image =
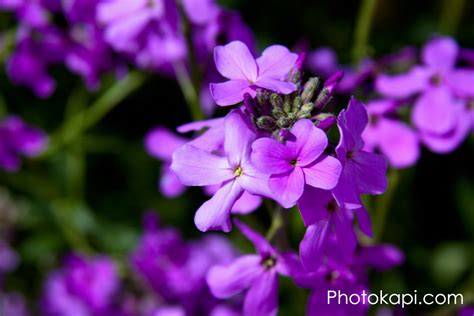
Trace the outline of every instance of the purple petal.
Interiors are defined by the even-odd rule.
[[[205,128],[210,128],[218,126],[224,125],[224,122],[225,118],[214,118],[216,119],[212,119],[201,121],[196,121],[179,126],[176,130],[180,133],[186,133],[194,131],[199,131]]]
[[[451,152],[459,146],[469,133],[473,126],[472,111],[466,111],[464,107],[464,102],[460,101],[453,109],[456,114],[457,120],[455,126],[452,130],[447,133],[441,135],[422,132],[420,137],[425,145],[432,151],[441,154],[443,154]]]
[[[414,165],[418,159],[420,154],[420,146],[418,136],[415,131],[403,122],[391,119],[381,119],[377,123],[372,132],[374,136],[378,138],[379,146],[381,151],[387,158],[391,166],[395,168],[405,168]]]
[[[368,122],[368,116],[366,108],[364,104],[356,99],[355,97],[351,97],[347,109],[344,113],[344,124],[348,129],[352,133],[359,135],[361,135],[365,128]]]
[[[252,143],[256,138],[257,136],[254,131],[251,130],[247,123],[245,118],[240,110],[234,110],[228,114],[225,120],[225,150],[230,167],[231,166],[235,168],[242,165],[243,160],[250,160],[251,147]]]
[[[279,45],[274,45],[267,48],[263,51],[262,56],[257,59],[258,71],[259,80],[264,77],[268,78],[277,79],[283,79],[290,71],[294,67],[295,63],[298,58],[298,55],[289,51],[286,47]]]
[[[212,154],[194,146],[186,144],[174,151],[171,168],[184,185],[191,186],[201,186],[221,183],[235,177],[234,173],[229,166],[226,158]]]
[[[354,211],[357,218],[358,224],[362,232],[368,236],[368,237],[372,237],[373,236],[373,232],[372,227],[370,216],[366,209],[363,207],[359,208],[354,210]]]
[[[215,0],[184,0],[182,3],[185,11],[191,22],[195,24],[201,25],[205,25],[207,23],[211,23],[215,19],[216,19],[219,13],[220,9]]]
[[[320,129],[314,126],[311,120],[305,119],[303,120],[298,120],[291,130],[291,133],[296,137],[296,141],[288,141],[286,145],[290,151],[295,153],[295,157],[297,161],[297,166],[303,167],[314,162],[324,151],[328,143],[327,135]]]
[[[353,209],[359,208],[361,206],[361,202],[359,197],[359,193],[357,188],[355,175],[353,173],[349,163],[346,163],[342,170],[337,186],[332,190],[335,198],[338,202],[338,203],[346,208]]]
[[[422,59],[425,64],[433,68],[438,71],[444,72],[450,70],[455,66],[457,59],[459,51],[458,45],[454,39],[447,37],[439,37],[431,40],[425,45],[422,51]]]
[[[405,98],[425,90],[429,85],[429,80],[432,75],[432,71],[423,67],[417,66],[412,68],[408,73],[393,76],[383,75],[379,75],[376,80],[375,83],[376,90],[383,95],[387,97],[398,98]]]
[[[222,186],[214,195],[211,199],[205,202],[197,211],[194,219],[196,227],[201,231],[205,232],[211,230],[221,230],[228,233],[231,229],[231,223],[230,218],[231,210],[237,199],[242,195],[243,191],[241,187],[234,181],[230,181]]]
[[[342,171],[342,166],[338,159],[331,156],[322,156],[312,164],[302,169],[303,170],[305,177],[306,184],[310,186],[327,190],[333,189],[337,184]]]
[[[235,218],[234,222],[235,224],[246,238],[251,241],[255,248],[262,258],[269,255],[276,255],[276,251],[274,249],[270,244],[263,236],[256,232],[239,220]]]
[[[354,254],[357,244],[357,238],[353,229],[353,218],[349,215],[349,210],[343,208],[338,210],[337,210],[335,214],[333,215],[335,230],[337,238],[338,249],[341,251],[346,260],[350,261]]]
[[[323,190],[307,186],[306,185],[304,192],[302,196],[298,201],[298,207],[302,217],[305,226],[311,225],[328,218],[329,214],[327,208],[328,204],[334,200],[333,196],[330,191]]]
[[[365,194],[382,194],[387,189],[387,178],[386,174],[387,170],[387,162],[384,156],[378,154],[370,153],[363,151],[359,151],[353,156],[352,161],[347,163],[349,171],[357,182],[357,187],[360,193]]]
[[[216,266],[212,267],[207,275],[206,281],[213,295],[217,298],[223,299],[231,297],[248,288],[263,271],[261,264],[261,257],[257,255],[245,255],[239,258],[238,258],[231,264],[227,266]]]
[[[160,191],[165,197],[170,198],[175,198],[179,196],[184,192],[186,188],[176,176],[170,168],[170,164],[164,164],[161,169],[160,182]]]
[[[245,215],[250,213],[254,211],[259,208],[262,203],[262,198],[258,196],[249,193],[245,191],[239,199],[237,200],[232,208],[232,214],[240,214]]]
[[[276,271],[270,269],[255,279],[245,297],[244,303],[243,314],[246,315],[272,316],[277,315],[278,309],[278,280]]]
[[[293,92],[297,89],[295,84],[291,82],[281,81],[281,80],[264,77],[265,78],[259,78],[257,82],[255,84],[260,87],[276,92],[278,92],[284,94],[288,94]]]
[[[221,75],[229,79],[242,80],[249,82],[257,82],[257,65],[254,58],[246,45],[240,41],[235,41],[223,46],[217,46],[214,50],[214,58],[217,69]]]
[[[294,168],[294,169],[284,173],[271,176],[268,183],[270,190],[274,197],[283,207],[288,208],[294,206],[303,193],[305,181],[303,171],[298,167]]]
[[[328,232],[329,224],[329,220],[323,220],[315,224],[308,226],[305,234],[303,239],[300,244],[300,254],[301,260],[303,265],[307,271],[316,271],[320,266],[320,264],[323,258],[324,250]]]
[[[458,97],[473,98],[474,96],[474,70],[459,69],[446,74],[446,82]]]
[[[418,98],[412,112],[412,120],[418,129],[428,132],[438,134],[442,134],[447,132],[453,128],[456,122],[455,119],[455,115],[453,110],[455,101],[450,92],[444,88],[440,87],[438,88],[430,89]]]
[[[291,160],[295,158],[291,152],[290,152],[288,147],[284,145],[277,141],[270,138],[260,138],[255,141],[252,146],[252,161],[257,168],[266,173],[272,174],[276,174],[285,172],[289,171],[293,169],[293,167],[290,163]]]
[[[210,83],[210,92],[217,105],[224,106],[228,106],[236,104],[243,101],[243,97],[245,93],[249,93],[253,97],[256,95],[255,90],[251,89],[251,85],[248,81],[242,80],[231,80],[226,82],[220,83]]]
[[[402,264],[405,258],[403,253],[397,248],[391,245],[385,244],[381,244],[379,245],[362,247],[360,251],[360,261],[364,264],[368,266],[373,267],[381,271],[390,269],[398,265]]]
[[[188,141],[185,138],[177,136],[169,130],[163,127],[157,127],[148,132],[145,138],[145,147],[148,153],[153,156],[161,160],[170,161],[173,153],[176,149]]]
[[[245,160],[242,166],[242,175],[236,178],[239,184],[247,191],[253,194],[271,198],[272,196],[271,192],[269,188],[268,183],[269,175],[263,173]]]

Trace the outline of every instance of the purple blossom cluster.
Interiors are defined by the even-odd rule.
[[[222,8],[214,0],[187,0],[180,2],[173,0],[143,0],[130,2],[126,0],[73,0],[69,1],[49,0],[21,0],[17,1],[1,0],[0,10],[14,13],[20,23],[16,35],[16,41],[13,53],[8,57],[7,70],[10,78],[15,84],[29,87],[39,97],[49,97],[54,91],[56,84],[49,70],[56,65],[63,65],[71,72],[80,76],[91,91],[97,89],[104,74],[113,73],[120,76],[127,72],[127,65],[131,64],[142,69],[173,75],[177,66],[190,67],[191,59],[199,65],[207,78],[214,78],[217,74],[208,58],[216,44],[221,41],[242,40],[252,47],[255,45],[252,32],[245,24],[238,13]],[[207,92],[202,97],[203,104],[210,110],[212,106]],[[191,51],[196,53],[191,57]]]
[[[227,263],[219,263],[207,273],[207,282],[212,294],[218,299],[232,299],[244,293],[242,311],[244,315],[275,315],[278,310],[278,275],[289,277],[298,285],[313,291],[308,307],[309,315],[345,314],[348,306],[326,306],[321,295],[326,289],[342,289],[350,294],[368,288],[367,269],[374,267],[382,270],[400,264],[404,257],[395,247],[382,245],[367,245],[359,239],[359,235],[373,236],[370,218],[360,198],[362,194],[382,194],[387,188],[387,163],[384,156],[366,150],[363,134],[369,122],[368,108],[352,97],[348,107],[337,115],[328,110],[343,73],[338,70],[321,85],[319,78],[311,78],[303,83],[302,74],[304,54],[298,55],[279,45],[269,46],[257,60],[243,42],[237,41],[215,48],[214,57],[217,69],[227,81],[210,84],[210,93],[219,106],[234,106],[225,117],[183,125],[178,128],[179,133],[195,132],[195,136],[187,137],[176,135],[163,127],[157,127],[149,133],[145,140],[146,148],[151,155],[163,161],[160,189],[168,198],[180,195],[187,186],[201,186],[211,198],[198,208],[195,217],[195,224],[200,231],[218,230],[230,233],[233,221],[242,233],[254,244],[257,254],[237,256]],[[297,207],[307,229],[298,253],[274,243],[236,219],[232,221],[232,214],[246,215],[258,209],[263,199],[269,199],[277,208],[277,213],[292,212],[297,210],[283,210]],[[339,139],[329,138],[328,132],[335,129],[339,131]],[[358,306],[357,310],[364,313],[368,308]]]
[[[375,61],[368,59],[362,61],[358,69],[338,65],[336,54],[330,48],[320,48],[309,55],[307,67],[316,73],[326,77],[334,70],[341,68],[346,70],[346,75],[338,88],[340,93],[352,93],[359,88],[363,89],[366,96],[374,92],[379,96],[366,102],[369,115],[369,123],[363,134],[366,150],[380,152],[385,155],[393,168],[404,168],[412,166],[418,161],[422,144],[433,152],[442,154],[454,151],[473,130],[473,116],[474,70],[472,66],[472,51],[468,49],[461,49],[454,39],[447,37],[434,37],[421,50],[421,64],[416,64],[416,51],[412,48],[406,48],[395,54],[387,56]],[[403,119],[409,110],[409,124]]]
[[[41,307],[42,315],[83,316],[96,315],[109,316],[202,315],[239,315],[241,299],[225,301],[213,297],[206,282],[206,275],[212,266],[228,264],[237,257],[238,253],[228,240],[219,235],[210,235],[198,240],[184,241],[176,229],[159,226],[156,215],[151,212],[145,216],[145,230],[136,248],[130,255],[130,266],[133,278],[127,280],[121,277],[117,265],[110,258],[103,256],[70,255],[65,259],[61,268],[51,273],[45,282]],[[133,283],[136,290],[132,292],[125,286],[125,282]]]

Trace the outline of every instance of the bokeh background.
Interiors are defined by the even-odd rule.
[[[12,240],[22,260],[18,269],[6,277],[6,290],[21,292],[33,302],[40,296],[42,283],[47,272],[58,266],[62,257],[73,249],[79,251],[107,253],[119,262],[126,263],[128,254],[135,245],[142,231],[142,216],[149,208],[157,211],[163,224],[178,227],[186,238],[194,238],[200,235],[193,223],[194,210],[206,199],[199,189],[191,189],[183,197],[169,200],[160,195],[156,187],[161,164],[146,153],[143,144],[143,137],[153,126],[162,125],[172,128],[191,120],[177,82],[157,75],[150,75],[144,84],[76,142],[63,148],[52,157],[29,160],[21,171],[14,174],[0,173],[0,203],[8,194],[17,202],[19,218]],[[417,166],[399,172],[399,182],[394,190],[381,241],[396,244],[406,253],[406,261],[404,265],[389,272],[372,275],[373,290],[382,289],[387,292],[474,293],[474,142],[472,136],[452,154],[438,155],[424,149]],[[275,42],[291,47],[305,45],[312,49],[322,46],[330,46],[336,50],[342,63],[350,63],[354,25],[360,2],[341,0],[323,1],[225,0],[220,4],[238,10],[256,34],[260,49]],[[410,45],[420,47],[432,34],[452,34],[463,47],[474,47],[474,1],[440,1],[378,0],[370,39],[370,55],[377,57]],[[39,100],[26,89],[13,86],[7,78],[4,70],[0,70],[0,100],[9,112],[19,114],[28,122],[43,128],[49,133],[56,131],[64,119],[89,104],[101,92],[91,93],[84,88],[81,80],[59,67],[52,70],[59,83],[55,94],[47,100]],[[286,283],[280,299],[281,315],[302,314],[305,306],[305,294]],[[448,315],[453,310],[440,307],[412,306],[409,314],[429,312]],[[292,240],[296,246],[303,233],[302,221],[295,215],[291,220]],[[14,21],[3,12],[0,16],[0,30],[7,30]],[[231,238],[243,249],[252,249],[235,231]],[[452,12],[458,2],[464,2],[464,7],[453,21]],[[261,225],[269,221],[264,212],[260,212]],[[104,89],[114,81],[112,77],[106,80]],[[71,96],[72,91],[80,92]]]

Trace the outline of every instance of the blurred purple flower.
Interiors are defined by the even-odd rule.
[[[328,144],[328,140],[326,135],[322,130],[318,128],[308,119],[304,119],[297,122],[290,131],[295,138],[294,141],[289,140],[284,144],[270,138],[261,138],[255,141],[253,145],[252,160],[261,171],[271,175],[268,181],[268,185],[275,199],[285,208],[289,208],[296,204],[304,191],[305,184],[314,187],[328,190],[334,188],[338,181],[341,171],[341,165],[336,158],[323,154]]]
[[[214,55],[215,64],[220,74],[231,80],[221,83],[214,83],[210,85],[211,94],[218,105],[225,106],[233,105],[242,101],[245,93],[249,93],[254,98],[256,94],[256,88],[263,88],[285,94],[295,91],[296,87],[294,83],[288,82],[283,80],[284,78],[294,66],[299,55],[290,52],[286,47],[275,45],[268,47],[256,61],[247,47],[242,41],[235,41],[223,46],[219,46],[215,48]]]
[[[278,275],[289,276],[291,272],[291,267],[287,264],[287,260],[294,260],[292,254],[279,252],[263,237],[239,221],[235,220],[235,223],[248,240],[252,242],[256,249],[258,254],[254,255],[244,255],[238,258],[228,265],[223,265],[212,267],[207,276],[207,282],[214,296],[224,299],[232,297],[243,291],[246,291],[244,302],[243,315],[276,315],[278,310]]]
[[[406,98],[419,93],[421,94],[417,99],[412,114],[412,121],[419,131],[422,140],[433,151],[442,153],[451,150],[459,144],[468,129],[463,128],[465,123],[459,112],[468,107],[467,100],[474,97],[474,70],[455,67],[459,56],[459,48],[454,39],[447,37],[439,37],[433,39],[426,44],[422,52],[422,58],[423,64],[413,67],[408,73],[393,76],[381,75],[377,78],[376,85],[377,91],[386,96],[394,98]]]
[[[337,157],[341,161],[343,168],[341,176],[338,184],[333,191],[336,198],[340,204],[349,209],[359,208],[361,204],[359,194],[381,194],[387,189],[387,180],[386,176],[387,166],[387,161],[382,155],[371,153],[364,151],[364,142],[362,138],[362,134],[368,123],[368,116],[364,105],[352,97],[346,110],[342,110],[338,117],[338,126],[340,133],[340,141],[336,148]]]
[[[369,116],[369,120],[367,126],[363,132],[362,137],[365,143],[364,150],[371,152],[378,150],[387,157],[388,161],[393,168],[406,168],[414,165],[418,159],[420,154],[420,146],[417,133],[407,124],[396,118],[397,102],[390,100],[375,100],[367,103],[367,111]]]
[[[42,308],[45,315],[64,316],[114,315],[113,308],[113,298],[116,294],[119,288],[119,280],[115,265],[111,260],[105,257],[97,257],[92,259],[88,259],[75,255],[71,255],[65,259],[64,265],[61,269],[50,274],[45,284],[42,303]]]
[[[46,149],[47,143],[47,136],[40,130],[26,124],[20,117],[10,116],[0,122],[0,167],[6,171],[11,172],[17,171],[20,168],[21,164],[20,156],[31,157],[37,156]]]
[[[216,235],[209,235],[199,241],[187,242],[183,241],[177,231],[171,228],[160,228],[155,215],[150,212],[145,219],[145,232],[132,256],[131,261],[133,267],[162,299],[170,304],[179,303],[180,308],[170,310],[176,311],[185,310],[187,315],[193,315],[202,313],[208,314],[219,302],[211,296],[205,281],[205,277],[211,266],[218,264],[226,264],[235,258],[236,252],[226,239]]]
[[[186,57],[186,43],[180,31],[180,25],[178,8],[174,0],[139,0],[130,2],[129,0],[110,0],[101,2],[98,6],[97,11],[97,19],[105,28],[105,37],[107,42],[116,50],[120,52],[129,54],[140,67],[155,69],[166,67],[175,62],[181,60]]]
[[[261,195],[268,195],[266,183],[266,176],[256,169],[250,161],[251,144],[258,137],[250,128],[240,110],[234,110],[227,115],[225,122],[225,139],[224,148],[225,156],[217,155],[206,151],[191,144],[186,144],[175,151],[173,155],[172,169],[184,185],[192,186],[202,186],[223,184],[211,199],[204,203],[196,212],[195,221],[196,226],[202,231],[217,229],[227,232],[231,230],[230,214],[233,206],[238,198],[246,191],[252,194]]]

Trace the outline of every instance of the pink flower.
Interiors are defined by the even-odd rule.
[[[287,48],[279,45],[273,45],[264,50],[261,57],[255,60],[247,46],[243,42],[235,41],[223,46],[219,46],[214,49],[214,57],[217,69],[221,75],[231,80],[221,83],[214,83],[210,85],[211,94],[218,105],[225,106],[233,105],[243,101],[244,93],[248,93],[255,98],[257,88],[262,88],[285,94],[288,94],[296,90],[295,84],[283,80],[295,64],[298,55],[290,52]]]

